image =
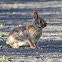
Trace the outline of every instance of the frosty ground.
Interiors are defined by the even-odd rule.
[[[24,1],[24,0],[23,1],[15,0],[15,1],[13,0],[9,1],[11,0],[5,1],[7,0],[0,0],[0,57],[4,56],[4,54],[6,58],[10,58],[12,61],[10,62],[24,62],[22,61],[29,62],[37,62],[35,61],[40,62],[62,62],[62,2],[61,0],[57,1],[59,0],[46,0],[48,1],[44,0],[39,1],[41,0],[35,0],[37,1],[33,0],[29,1],[29,0]],[[39,46],[39,48],[37,49],[31,49],[30,50],[29,45],[25,48],[21,48],[21,47],[17,49],[10,48],[10,46],[6,45],[6,40],[8,36],[12,29],[18,26],[24,25],[28,26],[27,25],[32,23],[33,19],[33,13],[34,9],[35,11],[36,9],[39,14],[39,16],[45,20],[46,20],[47,24],[48,23],[47,27],[43,29],[43,33],[40,39],[38,44]],[[9,62],[8,59],[7,62]]]

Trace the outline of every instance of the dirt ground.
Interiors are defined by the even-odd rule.
[[[0,0],[0,60],[1,62],[1,58],[4,57],[2,60],[5,62],[5,61],[8,62],[62,62],[62,2],[61,0],[57,1],[59,0],[35,0],[37,1],[33,0],[28,1],[30,0],[23,1],[25,0],[20,1],[22,0],[10,0],[12,1],[8,0],[9,1],[4,0]],[[24,25],[28,26],[27,25],[32,23],[33,19],[33,11],[36,10],[39,14],[39,15],[42,19],[46,20],[47,24],[48,23],[47,27],[43,29],[43,33],[38,43],[39,47],[38,49],[30,49],[29,44],[28,46],[24,48],[20,47],[21,48],[15,49],[11,48],[10,46],[6,44],[6,40],[8,37],[8,36],[12,29],[18,26]],[[3,59],[5,59],[6,58],[7,60],[3,60]],[[11,61],[9,61],[10,58]]]

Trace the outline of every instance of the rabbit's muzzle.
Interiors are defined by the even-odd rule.
[[[47,23],[46,22],[42,24],[42,26],[43,28],[47,26]]]

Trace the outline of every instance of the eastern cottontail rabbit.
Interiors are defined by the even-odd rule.
[[[27,27],[25,26],[21,26],[14,29],[13,30],[9,35],[8,40],[7,38],[7,43],[13,48],[19,48],[19,46],[24,46],[28,44],[29,44],[31,48],[38,48],[38,41],[42,34],[42,29],[47,26],[47,25],[46,21],[45,21],[39,17],[37,12],[35,11],[33,16],[34,18],[33,24],[28,25]]]

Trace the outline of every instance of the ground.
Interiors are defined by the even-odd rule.
[[[35,0],[37,1],[33,0],[28,1],[30,0],[23,1],[25,0],[19,1],[21,0],[10,0],[12,1],[8,0],[9,1],[4,0],[0,0],[0,57],[4,57],[4,55],[6,59],[7,57],[7,60],[5,61],[10,62],[8,59],[10,59],[11,61],[12,62],[37,62],[35,61],[40,62],[62,62],[62,2],[61,0],[57,1],[59,0]],[[43,33],[40,39],[39,40],[39,44],[38,42],[39,48],[37,49],[31,49],[30,50],[29,45],[25,48],[21,48],[15,49],[11,48],[7,45],[6,44],[6,40],[8,37],[8,36],[12,29],[18,26],[24,25],[28,26],[27,25],[32,23],[33,19],[33,13],[35,9],[39,14],[39,16],[43,19],[48,23],[47,28],[46,26],[43,30]]]

